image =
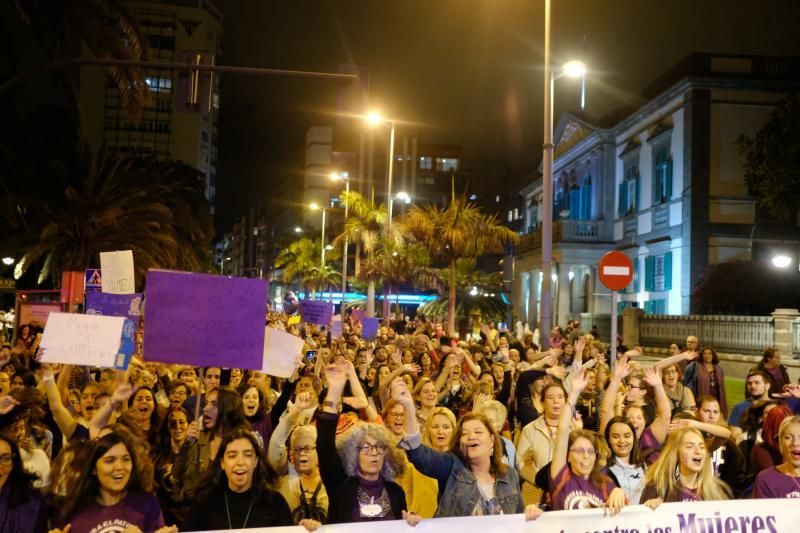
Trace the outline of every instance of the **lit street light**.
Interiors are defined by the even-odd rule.
[[[9,266],[13,265],[15,261],[15,259],[7,256],[2,258],[2,261],[4,265]]]
[[[230,261],[231,259],[231,257],[225,257],[221,259],[220,274],[223,275],[224,275],[224,267],[225,261]],[[5,258],[4,261],[5,263]]]
[[[294,228],[295,233],[302,233],[303,231],[301,227],[298,226]]]
[[[571,61],[565,64],[558,75],[554,75],[550,66],[550,24],[551,0],[545,0],[545,39],[544,62],[544,121],[542,205],[542,270],[543,274],[541,285],[541,309],[540,320],[543,343],[547,348],[552,320],[552,277],[548,275],[552,270],[553,182],[553,158],[554,154],[553,135],[553,92],[555,80],[563,76],[583,78],[581,105],[583,109],[585,101],[585,79],[586,67],[581,62]],[[615,327],[612,323],[612,339],[616,334]]]
[[[342,294],[340,312],[344,317],[346,297],[348,257],[348,240],[346,236],[343,245],[342,285]],[[349,174],[346,172],[331,172],[330,179],[334,181],[338,181],[340,180],[345,182],[345,196],[348,197],[350,190],[350,183]],[[344,219],[346,224],[348,213],[348,205],[345,201],[345,208]]]
[[[407,192],[401,191],[395,195],[394,199],[398,200],[403,201],[407,204],[410,204],[411,200],[410,196]]]
[[[326,211],[325,207],[320,208],[319,204],[313,202],[308,206],[312,211],[321,210],[322,214],[321,247],[321,266],[324,267],[325,263],[325,250],[326,252],[325,240]]]
[[[771,261],[774,266],[781,269],[789,267],[791,265],[792,261],[791,257],[783,254],[779,254],[772,257]]]

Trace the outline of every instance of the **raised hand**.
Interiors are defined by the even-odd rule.
[[[627,358],[623,356],[617,362],[613,370],[612,379],[621,382],[631,373],[632,369],[631,364]]]
[[[483,393],[479,393],[474,396],[473,403],[473,411],[476,411],[482,405],[491,399],[490,395]]]
[[[546,373],[563,381],[567,377],[568,372],[566,368],[562,366],[554,366],[546,369]]]
[[[420,372],[422,371],[422,369],[418,364],[413,363],[409,364],[402,365],[403,371],[403,373],[408,373],[416,375]]]
[[[4,415],[9,413],[17,404],[18,406],[18,401],[13,397],[9,395],[4,395],[6,396],[0,397],[0,415]]]
[[[111,398],[111,402],[116,405],[122,405],[127,402],[130,397],[134,391],[133,387],[130,384],[124,383],[118,386],[113,393]]]
[[[582,356],[584,348],[586,343],[584,339],[581,337],[575,342],[574,349],[574,353],[576,356],[580,355]]]
[[[655,389],[659,387],[663,386],[661,371],[653,367],[649,367],[644,369],[644,381],[648,384]]]
[[[570,387],[570,391],[573,391],[578,394],[584,390],[588,384],[588,380],[584,369],[579,369],[579,370],[572,372],[569,378]]]
[[[303,392],[296,395],[295,401],[292,408],[297,410],[297,412],[301,412],[306,409],[310,408],[313,404],[313,400],[312,396],[310,392]]]
[[[359,409],[364,409],[368,406],[368,402],[366,398],[356,397],[343,397],[342,402],[347,405],[354,409],[361,410]]]
[[[773,394],[772,396],[778,398],[800,398],[800,384],[788,384],[784,386],[784,391],[780,393]]]
[[[186,433],[186,438],[192,440],[196,441],[199,437],[200,430],[198,421],[196,420],[189,424]]]
[[[340,391],[343,390],[348,378],[346,372],[346,367],[339,363],[334,363],[325,367],[325,375],[329,388],[336,388]]]

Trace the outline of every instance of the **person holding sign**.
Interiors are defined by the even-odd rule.
[[[320,473],[329,498],[328,524],[404,519],[409,525],[415,526],[420,520],[420,516],[406,511],[406,497],[402,488],[393,481],[403,466],[401,451],[393,447],[391,436],[385,427],[373,423],[358,422],[336,441],[336,431],[340,413],[344,387],[348,380],[347,367],[342,363],[335,363],[325,368],[328,387],[328,393],[317,419],[317,448],[320,464]]]
[[[606,507],[613,513],[619,512],[626,503],[625,493],[606,476],[602,474],[602,467],[598,459],[599,440],[597,434],[587,430],[579,429],[570,431],[570,422],[574,416],[576,402],[587,384],[586,369],[573,369],[569,377],[570,390],[566,406],[561,412],[550,470],[551,482],[551,499],[554,510],[566,510],[599,507]]]

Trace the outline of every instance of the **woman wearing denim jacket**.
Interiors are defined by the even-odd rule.
[[[461,418],[455,432],[451,451],[446,453],[436,451],[422,443],[412,396],[408,389],[395,391],[397,399],[405,406],[407,436],[401,444],[408,452],[408,459],[422,473],[437,480],[439,487],[439,501],[435,517],[490,515],[525,513],[527,520],[534,520],[543,512],[536,506],[523,507],[516,471],[503,463],[501,438],[482,414],[470,413]]]

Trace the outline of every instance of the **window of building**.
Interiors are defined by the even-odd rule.
[[[629,162],[625,163],[623,180],[618,187],[618,197],[619,201],[618,208],[618,213],[620,218],[636,212],[639,203],[638,198],[640,186],[639,187],[640,179],[637,159]]]
[[[145,78],[145,82],[149,87],[151,91],[156,92],[170,92],[172,89],[172,79],[168,77],[163,77],[147,76]]]
[[[433,168],[433,161],[432,157],[431,157],[424,156],[419,158],[419,168],[423,170],[432,170]]]
[[[418,184],[429,185],[433,185],[434,183],[434,178],[431,176],[418,176],[416,180]]]
[[[203,130],[201,130],[201,140],[204,142],[208,142],[209,140],[209,135],[207,131]]]
[[[436,158],[436,170],[444,172],[454,172],[458,170],[459,160],[455,158]]]
[[[645,290],[649,292],[670,291],[672,287],[672,251],[665,254],[653,256],[649,256],[645,258]]]
[[[639,261],[638,257],[632,258],[633,270],[633,275],[632,280],[623,290],[624,293],[635,293],[639,291],[640,283],[640,278],[639,274],[640,272]]]
[[[647,314],[655,314],[662,315],[667,313],[667,300],[663,299],[656,300],[651,300],[644,303],[644,312]]]
[[[672,160],[670,156],[669,146],[662,146],[655,149],[653,179],[653,204],[659,204],[669,201],[672,195]]]

